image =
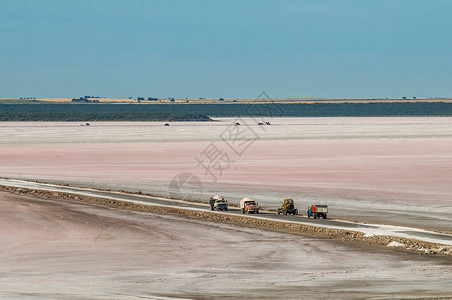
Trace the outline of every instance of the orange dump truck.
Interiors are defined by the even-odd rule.
[[[258,205],[253,199],[249,198],[245,198],[240,201],[240,208],[243,214],[244,213],[248,214],[251,213],[259,213],[259,209]]]

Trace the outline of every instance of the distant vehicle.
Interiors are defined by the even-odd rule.
[[[215,211],[224,210],[228,210],[228,202],[222,197],[218,195],[216,195],[210,198],[210,206],[212,211],[215,210]]]
[[[286,215],[289,214],[298,215],[298,209],[295,208],[293,199],[284,199],[284,201],[281,208],[277,210],[278,215],[282,213],[282,214]]]
[[[326,205],[311,205],[311,207],[309,207],[307,212],[308,218],[311,218],[311,216],[315,219],[321,218],[326,219],[327,217],[328,210],[328,206]]]
[[[259,209],[258,205],[253,199],[249,198],[245,198],[240,201],[240,208],[243,214],[247,214],[254,213],[258,214],[259,213]]]
[[[239,126],[240,124],[241,123],[237,122],[233,125],[235,126]]]
[[[261,122],[259,122],[258,125],[265,125]]]
[[[167,123],[165,123],[164,126],[171,126]]]
[[[267,121],[266,123],[265,121],[266,125],[271,125],[271,123]]]

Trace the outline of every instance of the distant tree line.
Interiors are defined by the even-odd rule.
[[[147,101],[145,100],[152,101],[157,101],[160,99],[151,97],[146,98],[142,97],[137,97],[136,100],[141,101]],[[136,99],[132,97],[131,97],[127,98],[131,100]]]
[[[102,98],[100,97],[89,96],[86,96],[78,98],[74,98],[73,97],[72,102],[87,103],[98,103],[101,101],[97,100],[92,100],[89,98]]]

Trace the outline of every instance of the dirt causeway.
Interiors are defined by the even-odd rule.
[[[363,246],[374,247],[391,247],[395,250],[414,252],[419,254],[452,257],[452,246],[448,246],[439,244],[416,240],[399,237],[380,235],[367,236],[360,232],[355,231],[306,225],[294,224],[270,220],[263,220],[245,216],[221,215],[207,211],[196,211],[180,208],[143,205],[128,202],[66,193],[10,187],[0,185],[0,190],[48,199],[58,200],[62,199],[95,204],[121,209],[134,210],[162,214],[179,216],[192,219],[198,219],[213,222],[217,222],[242,226],[252,228],[256,228],[293,234],[300,234],[307,235],[318,238],[326,238],[345,242],[349,242]]]

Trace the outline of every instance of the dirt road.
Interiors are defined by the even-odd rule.
[[[365,223],[351,222],[329,218],[325,220],[321,219],[310,219],[305,216],[297,215],[279,215],[274,212],[261,210],[260,214],[253,214],[252,217],[261,220],[272,220],[294,224],[314,226],[329,229],[348,230],[356,232],[360,232],[368,236],[377,236],[381,235],[404,238],[450,246],[452,245],[452,235],[423,230],[419,228],[415,228]],[[25,181],[4,179],[0,178],[0,187],[4,186],[8,187],[25,188],[24,192],[27,191],[37,192],[41,191],[56,192],[73,195],[81,195],[90,197],[117,200],[140,205],[146,205],[167,207],[180,208],[196,211],[210,211],[210,206],[202,203],[195,203],[181,200],[156,197],[145,195],[137,195],[120,192],[110,191],[103,191],[92,189],[57,185]],[[240,209],[231,207],[228,211],[215,212],[216,214],[242,216]],[[450,250],[443,249],[443,254],[449,255]]]

